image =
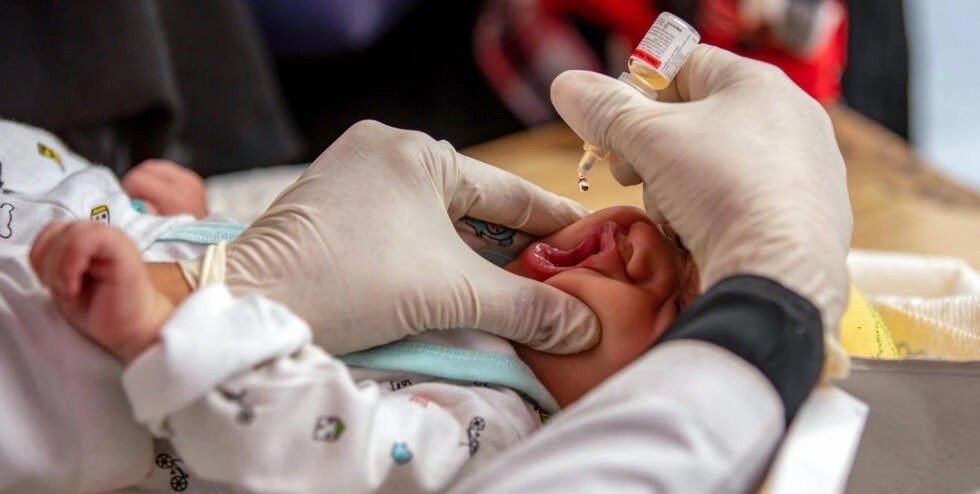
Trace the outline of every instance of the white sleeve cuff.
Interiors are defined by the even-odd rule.
[[[170,414],[187,406],[223,381],[269,359],[295,352],[311,341],[311,334],[306,323],[283,306],[259,296],[233,297],[224,284],[213,284],[192,293],[164,325],[158,342],[134,360],[124,371],[123,384],[137,420],[150,428],[155,435],[164,433],[164,421]]]

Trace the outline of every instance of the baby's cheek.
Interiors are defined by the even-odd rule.
[[[592,298],[591,288],[602,279],[602,278],[585,269],[573,269],[553,275],[543,283],[583,300],[587,305]]]
[[[624,367],[632,362],[650,348],[663,333],[663,329],[656,325],[649,317],[643,320],[635,319],[631,321],[622,321],[609,326],[608,331],[604,325],[603,341],[605,345],[602,351],[610,364],[618,369]]]
[[[600,345],[605,345],[605,353],[616,361],[625,365],[657,340],[676,315],[670,297],[656,294],[635,285],[605,277],[588,270],[573,270],[562,273],[551,278],[546,283],[580,299],[595,312],[600,321],[603,333]]]

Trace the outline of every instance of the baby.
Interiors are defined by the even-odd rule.
[[[127,233],[130,242],[136,242],[144,260],[171,261],[199,256],[207,246],[181,241],[158,241],[164,234],[194,223],[208,214],[204,180],[198,175],[168,160],[150,160],[137,165],[119,180],[110,169],[89,162],[66,146],[58,137],[42,129],[0,118],[0,401],[9,405],[0,436],[0,490],[38,493],[101,492],[141,482],[153,464],[154,442],[144,426],[135,422],[120,381],[120,364],[74,331],[55,307],[46,287],[42,286],[30,267],[28,254],[37,236],[49,223],[79,220],[107,223]]]
[[[653,224],[640,209],[626,206],[603,209],[533,244],[516,260],[504,266],[508,271],[543,282],[581,299],[597,314],[602,324],[603,334],[599,344],[586,351],[569,355],[559,355],[543,352],[521,345],[515,345],[518,354],[562,406],[569,404],[642,354],[659,338],[681,310],[697,297],[699,286],[698,272],[694,262],[670,226]]]
[[[138,419],[160,435],[169,436],[189,467],[203,477],[259,489],[269,485],[255,471],[272,472],[273,478],[312,485],[341,485],[356,490],[375,490],[384,486],[439,491],[464,472],[525,437],[541,425],[540,412],[550,413],[572,402],[636,358],[658,339],[681,309],[697,295],[697,267],[669,228],[652,224],[639,208],[613,207],[595,213],[524,248],[505,268],[516,274],[539,280],[580,298],[597,313],[605,333],[596,347],[575,355],[558,356],[515,345],[516,351],[547,391],[535,394],[533,385],[508,387],[465,372],[485,368],[486,355],[461,349],[449,353],[467,358],[457,366],[464,373],[441,379],[377,365],[390,353],[391,345],[342,357],[343,362],[310,344],[309,330],[287,311],[267,301],[258,304],[257,319],[267,312],[273,327],[263,337],[248,329],[249,320],[237,319],[227,333],[202,341],[215,346],[212,364],[224,361],[221,348],[231,337],[250,340],[267,355],[216,381],[216,385],[163,412],[147,412],[146,401],[167,402],[167,387],[184,388],[182,384],[157,383],[165,388],[155,394],[131,375],[159,374],[148,370],[185,336],[198,337],[220,323],[193,309],[199,294],[185,301],[166,287],[181,280],[160,281],[156,270],[147,270],[136,248],[123,232],[94,222],[54,223],[39,235],[29,256],[33,267],[70,323],[127,365],[127,391]],[[522,365],[493,344],[493,335],[461,333],[462,338],[496,354],[512,368]],[[208,303],[212,313],[235,303],[220,284],[199,289],[220,304]],[[248,453],[220,461],[219,447]],[[309,460],[296,462],[275,453],[285,448]],[[288,346],[280,341],[293,330],[304,334]],[[424,333],[407,344],[429,350]],[[339,441],[344,449],[321,449],[317,443]],[[416,466],[407,474],[402,466],[409,462]]]
[[[697,266],[669,226],[651,223],[640,208],[617,206],[601,210],[527,246],[518,257],[503,267],[510,272],[551,285],[582,300],[597,314],[605,331],[599,344],[590,350],[570,355],[557,355],[515,344],[516,351],[562,407],[567,405],[647,350],[683,309],[698,295]],[[51,224],[38,236],[31,253],[31,261],[40,279],[50,288],[61,310],[73,325],[115,355],[125,365],[157,341],[163,324],[186,294],[174,275],[160,280],[160,263],[144,264],[124,233],[93,222]]]

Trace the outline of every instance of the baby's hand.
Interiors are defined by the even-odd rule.
[[[124,190],[129,196],[143,202],[149,213],[164,215],[188,213],[199,219],[209,215],[204,180],[196,173],[172,161],[160,159],[145,160],[123,176],[121,183]]]
[[[56,303],[68,321],[78,330],[111,352],[125,365],[157,340],[161,326],[174,309],[168,299],[154,289],[136,246],[121,230],[97,222],[80,221],[71,223],[51,223],[35,239],[30,254],[30,261],[41,282],[49,288]]]

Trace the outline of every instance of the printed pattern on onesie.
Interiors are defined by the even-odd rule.
[[[233,487],[201,479],[189,469],[180,453],[176,451],[170,443],[163,439],[153,439],[153,464],[146,479],[138,487],[137,492],[157,494],[180,492],[191,494],[230,494],[237,492]]]
[[[156,237],[176,225],[188,223],[194,219],[189,215],[166,217],[142,214],[134,209],[132,200],[126,195],[114,174],[106,167],[90,163],[70,150],[60,139],[45,130],[0,118],[0,210],[0,243],[4,244],[4,253],[17,253],[26,251],[37,234],[52,221],[92,220],[116,226],[127,232],[141,250],[146,249]]]
[[[417,373],[354,368],[352,372],[360,383],[375,382],[386,405],[376,413],[388,417],[387,423],[372,422],[371,414],[358,414],[342,406],[332,410],[322,410],[313,416],[307,425],[310,440],[321,445],[333,454],[346,455],[365,447],[378,453],[369,461],[376,462],[376,472],[391,468],[386,484],[396,483],[400,475],[416,476],[418,471],[408,470],[400,472],[398,467],[416,462],[425,456],[448,454],[442,447],[434,447],[429,435],[436,433],[459,436],[453,443],[458,452],[441,461],[459,462],[459,474],[488,461],[538,427],[541,421],[533,407],[508,389],[477,382],[452,381]],[[254,412],[262,408],[264,390],[246,385],[237,385],[219,386],[219,393],[235,408],[234,421],[246,430],[262,417]],[[462,429],[453,434],[448,427],[451,422]],[[365,436],[365,427],[375,429]],[[374,446],[368,446],[367,441],[377,441]]]

